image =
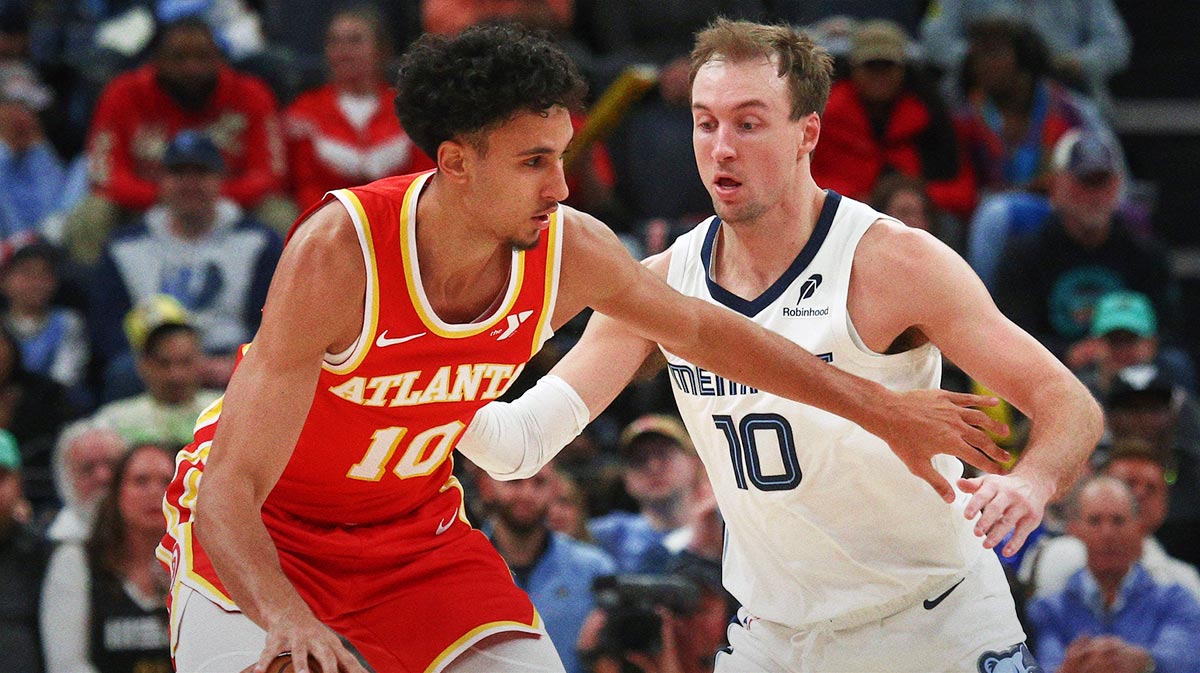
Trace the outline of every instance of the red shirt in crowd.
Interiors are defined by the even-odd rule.
[[[378,87],[376,108],[362,126],[356,126],[341,109],[338,92],[333,85],[326,85],[299,96],[286,111],[285,118],[292,194],[301,208],[306,208],[320,200],[327,191],[365,183],[389,176],[420,172],[436,167],[434,162],[412,142],[401,126],[393,110],[394,91],[384,83]]]
[[[277,103],[268,86],[256,77],[221,66],[216,88],[204,109],[192,112],[177,104],[157,82],[155,65],[149,64],[115,78],[108,84],[97,105],[88,141],[92,183],[100,193],[123,207],[136,210],[146,209],[157,201],[162,156],[169,141],[181,130],[192,129],[206,132],[221,150],[225,163],[226,177],[222,193],[245,207],[253,207],[266,195],[281,189],[286,168],[282,135],[279,128]]]
[[[911,92],[903,92],[894,104],[882,137],[874,132],[865,107],[850,80],[844,80],[834,84],[822,119],[821,144],[812,157],[812,172],[818,184],[855,199],[869,201],[872,190],[885,168],[918,178],[926,178],[919,143],[932,122],[932,115],[924,102]],[[974,180],[964,147],[959,143],[959,175],[947,180],[928,180],[928,193],[938,207],[957,214],[966,214],[975,206],[976,192]]]

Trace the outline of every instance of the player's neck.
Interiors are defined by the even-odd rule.
[[[446,315],[439,310],[440,318],[454,322],[470,321],[506,287],[512,256],[511,245],[495,238],[486,227],[479,227],[466,208],[456,202],[455,196],[444,191],[434,175],[418,201],[416,221],[416,238],[417,258],[423,289],[436,310],[448,305]],[[462,315],[454,316],[447,314],[461,311]]]
[[[808,183],[794,198],[786,199],[775,208],[752,221],[730,223],[723,222],[717,238],[712,269],[713,279],[728,290],[748,299],[756,296],[769,287],[789,268],[811,237],[827,195],[808,177]]]

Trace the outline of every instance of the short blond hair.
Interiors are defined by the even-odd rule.
[[[778,76],[786,78],[791,96],[790,118],[794,121],[814,112],[823,114],[829,95],[832,81],[833,61],[828,52],[803,33],[787,25],[773,25],[719,18],[697,34],[695,46],[690,57],[691,65],[689,82],[693,84],[697,73],[705,63],[715,60],[739,62],[760,58],[776,58],[778,62]]]

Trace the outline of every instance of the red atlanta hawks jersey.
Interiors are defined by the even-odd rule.
[[[454,536],[447,533],[457,520],[467,532],[460,485],[452,475],[451,451],[477,409],[504,393],[529,359],[553,333],[550,323],[556,296],[561,248],[561,208],[554,215],[535,248],[512,253],[508,285],[497,307],[481,320],[466,324],[447,324],[432,311],[422,285],[415,237],[415,217],[420,191],[432,173],[381,179],[365,186],[331,193],[354,221],[367,271],[364,323],[358,340],[343,353],[327,354],[309,412],[289,462],[262,509],[263,519],[279,550],[307,555],[324,553],[312,547],[314,530],[353,530],[356,550],[339,550],[371,557],[413,553]],[[221,409],[220,399],[198,419],[194,444],[180,453],[175,477],[163,502],[169,528],[158,553],[176,578],[229,609],[234,608],[191,529],[194,509],[203,503],[202,474]]]

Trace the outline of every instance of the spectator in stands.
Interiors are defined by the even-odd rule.
[[[939,207],[964,217],[975,205],[975,181],[956,135],[952,118],[933,83],[926,81],[917,66],[909,60],[909,37],[893,22],[879,20],[862,23],[851,35],[849,77],[834,83],[822,118],[821,133],[829,145],[812,155],[813,176],[819,183],[842,194],[866,201],[880,177],[896,172],[929,181],[929,193]]]
[[[114,429],[130,444],[155,443],[170,447],[181,447],[191,441],[197,417],[221,395],[220,390],[202,389],[202,364],[204,356],[197,330],[187,323],[166,322],[152,329],[146,337],[137,362],[138,372],[146,386],[146,393],[109,403],[98,410],[94,417],[96,421]]]
[[[635,420],[622,431],[617,449],[623,463],[623,477],[626,491],[637,502],[640,511],[636,513],[617,511],[595,518],[588,525],[594,541],[615,559],[621,572],[663,572],[670,555],[663,543],[667,535],[689,523],[693,490],[697,482],[699,463],[689,437],[679,420],[663,415],[648,415]]]
[[[869,203],[878,211],[894,217],[909,226],[929,232],[955,249],[961,249],[961,227],[956,219],[948,215],[936,206],[930,197],[926,185],[922,180],[898,172],[880,178],[871,195]]]
[[[573,477],[561,469],[554,468],[546,471],[551,483],[553,493],[547,514],[547,526],[550,530],[562,533],[582,542],[593,542],[587,527],[589,512],[585,495]]]
[[[15,673],[39,673],[43,670],[38,619],[39,597],[47,560],[47,548],[43,539],[32,530],[21,511],[29,505],[23,500],[20,452],[11,434],[0,430],[0,624],[0,648],[4,661],[3,669]]]
[[[53,474],[56,490],[62,506],[47,530],[47,537],[54,543],[71,542],[81,543],[89,536],[97,504],[110,487],[115,467],[128,450],[128,444],[114,430],[98,425],[93,420],[82,420],[67,426],[59,436],[53,459]]]
[[[69,390],[79,406],[86,406],[89,399],[84,380],[90,352],[86,326],[82,315],[74,309],[51,304],[60,284],[58,250],[46,244],[33,244],[19,249],[0,270],[0,291],[8,304],[3,316],[4,323],[20,341],[23,365],[31,372],[49,377]]]
[[[165,531],[161,498],[174,472],[174,453],[156,445],[145,445],[133,448],[116,467],[113,489],[101,500],[92,534],[85,544],[66,543],[59,546],[52,554],[41,599],[41,622],[48,673],[118,673],[171,671],[167,610],[165,604],[169,579],[166,572],[155,559],[155,549]]]
[[[63,425],[77,415],[77,410],[70,402],[65,389],[53,380],[26,370],[22,364],[20,343],[7,328],[0,327],[0,428],[8,430],[16,437],[22,453],[22,460],[27,482],[27,496],[39,512],[55,500],[49,477],[52,447],[56,436]]]
[[[1041,0],[1034,2],[1019,0],[939,0],[936,10],[931,11],[921,27],[922,40],[929,58],[947,72],[955,71],[968,52],[967,34],[970,26],[980,20],[999,15],[1028,21],[1049,49],[1051,70],[1056,78],[1074,85],[1098,98],[1106,98],[1106,80],[1129,64],[1131,42],[1126,27],[1112,0]]]
[[[63,201],[68,171],[49,141],[40,115],[51,103],[52,95],[28,66],[20,63],[0,64],[0,261],[8,257],[15,249],[44,238],[54,226],[49,223],[68,205]]]
[[[1142,532],[1141,565],[1156,583],[1164,585],[1179,584],[1200,604],[1200,574],[1194,566],[1169,556],[1154,536],[1165,520],[1168,512],[1168,493],[1167,470],[1155,447],[1141,440],[1131,438],[1123,440],[1112,450],[1099,472],[1118,479],[1127,485],[1135,499],[1138,521]],[[1081,539],[1072,534],[1049,539],[1037,547],[1029,580],[1035,596],[1042,597],[1063,591],[1072,574],[1086,565],[1087,551]]]
[[[1125,438],[1136,438],[1150,443],[1162,455],[1169,468],[1169,480],[1173,485],[1167,517],[1157,536],[1169,554],[1200,567],[1200,545],[1195,544],[1200,537],[1200,403],[1183,388],[1173,383],[1154,365],[1136,365],[1122,370],[1116,375],[1105,404],[1109,428],[1114,444]]]
[[[549,634],[568,673],[584,673],[584,668],[574,647],[585,619],[596,605],[591,589],[594,578],[615,573],[616,565],[612,558],[595,546],[581,542],[549,528],[547,518],[555,490],[552,469],[546,468],[529,479],[513,481],[496,481],[483,474],[479,479],[480,490],[492,513],[488,521],[489,537],[512,571],[516,584],[528,593],[536,608],[545,620]]]
[[[66,224],[65,241],[77,259],[95,261],[117,216],[116,208],[137,213],[161,201],[164,152],[175,136],[185,130],[202,131],[216,143],[226,167],[220,186],[222,194],[243,207],[274,211],[264,198],[282,189],[285,169],[285,149],[277,118],[276,100],[264,82],[224,66],[212,31],[202,19],[186,18],[162,28],[153,62],[112,80],[98,103],[87,145],[95,194],[78,207]]]
[[[198,327],[205,352],[226,362],[223,382],[208,377],[207,384],[223,387],[231,370],[235,349],[250,340],[257,328],[270,279],[283,247],[277,234],[246,215],[236,203],[220,195],[224,163],[216,145],[204,134],[185,130],[171,141],[163,158],[164,171],[160,180],[159,204],[146,212],[141,225],[114,238],[108,245],[95,275],[92,323],[98,353],[106,363],[131,350],[122,328],[122,319],[131,308],[161,293],[174,297],[186,309]]]
[[[760,19],[766,10],[764,0],[677,0],[654,2],[635,0],[610,0],[580,7],[577,21],[589,27],[598,58],[588,74],[599,92],[609,85],[626,66],[645,63],[658,68],[658,87],[630,109],[619,127],[611,134],[608,147],[614,161],[618,193],[636,219],[689,217],[711,213],[711,201],[698,176],[687,167],[695,164],[691,141],[693,122],[690,107],[689,58],[694,34],[719,14],[730,19]]]
[[[1127,291],[1115,291],[1101,296],[1094,307],[1089,337],[1072,345],[1066,355],[1066,363],[1099,399],[1108,394],[1114,375],[1123,368],[1140,364],[1154,364],[1172,381],[1194,393],[1196,384],[1194,365],[1186,352],[1174,347],[1160,347],[1157,335],[1157,317],[1149,298],[1142,293]]]
[[[1051,212],[1032,234],[1009,240],[998,266],[994,295],[999,308],[1061,358],[1069,346],[1089,332],[1094,303],[1107,292],[1129,289],[1145,293],[1155,305],[1161,323],[1171,324],[1173,316],[1172,299],[1175,291],[1163,249],[1156,242],[1133,235],[1117,208],[1123,178],[1118,158],[1112,146],[1096,134],[1082,132],[1065,134],[1055,149],[1050,197]]]
[[[1084,543],[1087,551],[1087,566],[1072,575],[1063,591],[1032,601],[1028,609],[1029,620],[1035,628],[1038,660],[1048,673],[1143,673],[1148,670],[1163,673],[1184,673],[1200,669],[1200,649],[1195,648],[1195,635],[1200,632],[1200,604],[1181,586],[1161,584],[1152,579],[1140,561],[1143,531],[1138,519],[1136,501],[1126,484],[1112,477],[1100,476],[1087,480],[1078,491],[1070,515],[1070,531]]]
[[[1067,131],[1078,128],[1086,129],[1115,143],[1115,137],[1102,121],[1092,104],[1049,78],[1049,58],[1042,40],[1027,24],[1007,19],[985,19],[971,26],[970,47],[960,73],[959,88],[964,100],[959,109],[958,116],[981,192],[992,192],[1010,189],[1045,191],[1053,147]]]
[[[433,168],[434,162],[415,146],[401,127],[392,109],[393,91],[386,81],[384,69],[391,56],[391,43],[379,12],[369,6],[339,10],[330,21],[325,42],[325,55],[331,77],[328,84],[300,96],[285,112],[288,141],[290,174],[295,199],[302,209],[317,203],[327,191],[365,183],[390,175],[406,174]]]

